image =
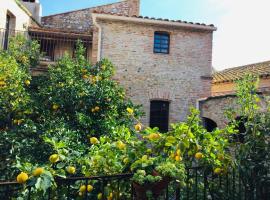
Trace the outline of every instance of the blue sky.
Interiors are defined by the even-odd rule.
[[[213,62],[213,66],[219,70],[226,68],[247,64],[270,60],[270,28],[269,24],[270,14],[269,10],[270,4],[270,0],[186,0],[141,0],[141,15],[146,16],[174,19],[178,19],[195,22],[200,22],[208,24],[213,24],[218,27],[218,31],[214,33]],[[40,0],[43,7],[43,16],[72,10],[73,10],[111,3],[118,1],[116,0]]]

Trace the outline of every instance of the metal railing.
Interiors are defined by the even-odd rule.
[[[208,199],[215,200],[270,200],[270,179],[268,178],[261,182],[252,190],[246,185],[242,181],[241,173],[234,169],[222,175],[216,175],[212,173],[208,173],[206,168],[201,167],[187,168],[187,177],[183,184],[176,181],[171,181],[169,185],[162,191],[159,192],[161,196],[152,199],[169,200],[204,200]],[[56,178],[57,188],[50,189],[43,195],[43,199],[92,199],[96,199],[99,193],[104,194],[102,199],[106,199],[111,192],[113,194],[112,199],[119,200],[145,200],[137,196],[138,192],[134,186],[131,178],[134,174],[121,174],[117,175],[111,176],[87,177],[71,177],[66,179]],[[5,182],[0,184],[0,199],[4,199],[8,200],[17,197],[23,189],[23,186],[15,182]],[[79,197],[79,185],[88,185],[89,184],[93,185],[93,191],[89,192],[87,190]],[[30,200],[35,199],[32,188],[28,187],[26,198]]]
[[[30,31],[32,30],[26,31],[10,30],[4,29],[0,29],[0,49],[7,49],[10,39],[11,38],[17,35],[22,35],[28,39],[39,41],[38,42],[40,46],[40,51],[42,54],[41,60],[46,61],[56,61],[66,55],[74,56],[77,41],[80,40],[85,48],[85,56],[90,62],[91,57],[92,43],[92,39],[91,35],[83,34],[79,34],[60,32],[54,32]]]

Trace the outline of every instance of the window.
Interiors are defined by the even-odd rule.
[[[154,53],[158,53],[169,54],[170,41],[170,37],[169,33],[163,32],[155,32],[154,39]]]
[[[150,126],[151,128],[158,127],[161,133],[162,132],[166,132],[168,131],[169,119],[169,102],[165,101],[151,101],[150,110]]]
[[[6,28],[5,32],[4,47],[5,51],[8,47],[9,36],[10,26],[11,19],[10,15],[7,14],[6,17],[6,25],[5,30]]]

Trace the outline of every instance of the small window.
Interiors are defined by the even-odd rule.
[[[169,54],[170,41],[170,37],[169,33],[163,32],[155,32],[154,39],[154,53],[158,53]]]
[[[165,101],[151,101],[150,110],[150,126],[151,128],[158,127],[161,133],[162,132],[166,132],[168,131],[169,119],[169,102]]]

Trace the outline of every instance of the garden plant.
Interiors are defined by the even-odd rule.
[[[67,199],[66,190],[58,187],[55,179],[63,179],[73,177],[86,177],[130,173],[134,174],[132,180],[135,189],[146,188],[142,197],[160,195],[153,188],[157,184],[167,179],[167,184],[172,180],[176,180],[181,187],[189,187],[186,183],[186,168],[202,165],[205,173],[221,176],[226,174],[232,167],[239,166],[242,170],[250,187],[254,187],[254,176],[265,176],[265,165],[269,166],[269,144],[267,138],[270,117],[266,114],[260,114],[257,106],[259,99],[249,78],[243,81],[238,93],[240,106],[243,116],[248,116],[247,125],[247,132],[252,133],[244,139],[249,142],[241,144],[235,144],[229,141],[237,131],[237,122],[233,121],[224,128],[208,132],[202,125],[199,111],[192,107],[186,121],[171,125],[171,129],[166,133],[160,133],[158,128],[149,128],[139,121],[143,113],[140,106],[135,105],[126,97],[124,89],[112,78],[114,74],[114,67],[110,61],[104,59],[94,65],[89,63],[84,57],[84,49],[78,41],[74,58],[67,55],[49,68],[47,73],[42,76],[36,77],[32,76],[30,69],[36,67],[40,56],[38,43],[29,41],[20,36],[11,40],[8,51],[0,51],[0,124],[1,176],[1,180],[14,180],[23,185],[23,189],[17,194],[17,199],[25,199],[29,192],[27,188],[31,185],[32,198],[37,199],[41,196],[46,197],[48,191],[62,199]],[[100,190],[99,181],[91,181],[86,185],[83,181],[78,181],[72,187],[72,192],[76,199],[82,199],[87,195],[93,199],[126,199],[130,197],[127,191],[125,182],[119,185],[121,193],[117,193],[115,184],[107,184],[104,191]],[[235,157],[231,155],[232,148],[237,152]],[[231,111],[230,118],[235,115]]]

